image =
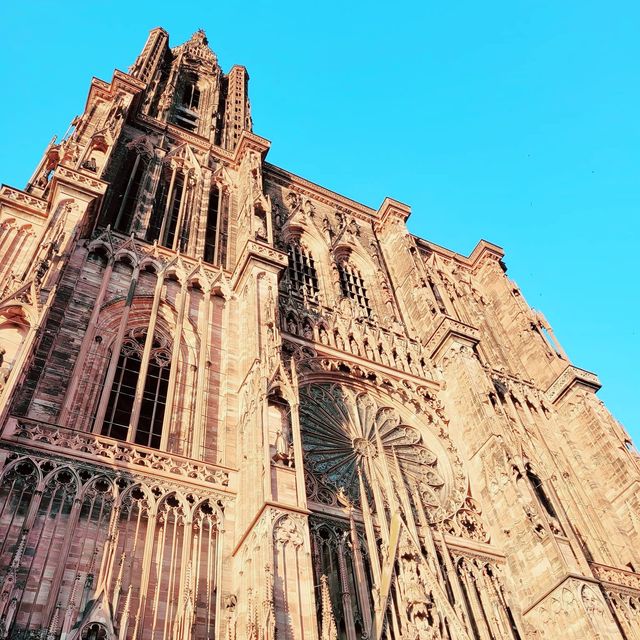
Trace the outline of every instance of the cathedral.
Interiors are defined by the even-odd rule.
[[[269,141],[253,132],[245,67],[223,71],[202,30],[172,49],[166,30],[155,28],[129,72],[115,71],[110,81],[92,79],[84,108],[62,139],[50,142],[25,188],[0,187],[0,639],[81,640],[640,640],[640,458],[629,437],[597,397],[598,377],[570,362],[543,315],[531,308],[506,271],[503,249],[481,240],[468,257],[415,236],[406,230],[410,207],[387,197],[376,210],[268,163]]]

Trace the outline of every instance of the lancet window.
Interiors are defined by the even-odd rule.
[[[219,234],[219,221],[221,190],[214,185],[211,190],[209,196],[205,234],[204,261],[211,263],[215,263]]]
[[[360,307],[367,317],[371,317],[372,312],[364,281],[359,271],[347,263],[338,264],[341,294],[344,297],[352,299]]]
[[[345,522],[332,521],[314,518],[310,520],[314,578],[314,583],[317,594],[316,602],[321,603],[321,576],[326,576],[335,619],[338,640],[346,640],[352,637],[362,637],[371,614],[373,604],[370,598],[372,590],[368,559],[364,550],[366,546],[359,531]]]
[[[182,128],[191,131],[195,131],[197,127],[199,116],[198,114],[200,102],[200,91],[197,86],[198,78],[193,74],[189,74],[186,78],[181,92],[177,101],[174,117],[175,123]]]
[[[550,517],[555,519],[557,518],[557,514],[551,501],[544,488],[542,481],[537,474],[534,473],[528,464],[526,468],[527,477],[531,485],[538,500]]]
[[[127,150],[114,178],[110,191],[110,197],[107,203],[107,207],[103,216],[103,224],[109,224],[116,230],[125,233],[129,232],[138,200],[138,196],[147,164],[147,160],[134,146]]]
[[[304,248],[298,244],[289,244],[288,251],[289,260],[287,272],[291,286],[291,292],[295,295],[301,296],[306,300],[313,301],[317,301],[319,290],[317,273],[314,260],[310,253]]]
[[[151,222],[147,234],[147,241],[158,240],[159,244],[174,250],[184,250],[188,239],[188,227],[187,223],[188,215],[189,176],[185,174],[175,165],[172,169],[166,170],[162,176],[157,190]]]
[[[128,439],[140,375],[143,368],[143,358],[147,334],[145,330],[133,330],[124,340],[120,351],[102,428],[103,435],[123,440]],[[148,361],[144,363],[146,372],[141,401],[134,439],[135,443],[154,448],[160,448],[171,361],[170,351],[166,344],[154,336],[149,354]]]

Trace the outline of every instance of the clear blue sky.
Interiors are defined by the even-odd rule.
[[[25,2],[5,3],[0,18],[1,55],[0,182],[23,187],[52,134],[63,134],[70,120],[82,111],[91,75],[110,80],[114,67],[126,70],[141,49],[150,27],[164,26],[177,46],[198,28],[204,28],[224,70],[236,62],[249,68],[254,131],[272,141],[269,161],[376,208],[387,195],[412,205],[411,232],[465,254],[483,237],[504,247],[510,276],[518,282],[530,304],[544,312],[575,365],[597,372],[605,386],[599,395],[640,443],[640,342],[637,320],[640,310],[640,275],[636,255],[640,229],[640,4],[636,1],[519,0],[501,1],[342,2]]]

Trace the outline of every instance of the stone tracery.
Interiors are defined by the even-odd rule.
[[[0,532],[0,636],[49,640],[179,638],[357,640],[361,638],[474,640],[566,637],[639,637],[637,454],[623,431],[593,394],[600,385],[595,375],[569,364],[543,316],[526,305],[517,286],[504,275],[503,250],[482,240],[468,257],[410,235],[405,224],[410,208],[387,198],[377,211],[265,162],[270,143],[253,133],[244,67],[223,72],[202,31],[180,47],[168,48],[168,33],[157,27],[129,73],[116,71],[111,81],[92,80],[85,113],[74,120],[75,132],[48,146],[25,191],[0,186],[0,466]],[[121,420],[122,432],[103,436],[94,408],[108,401],[113,381],[103,376],[121,355],[170,373],[161,442],[138,441],[135,411]],[[145,398],[145,385],[131,384],[133,397]],[[596,473],[603,460],[615,478]]]
[[[377,404],[365,391],[358,393],[338,385],[310,385],[301,394],[301,418],[303,446],[309,467],[336,491],[343,490],[352,501],[359,501],[358,469],[363,467],[363,460],[370,460],[376,475],[384,473],[384,468],[394,469],[398,464],[405,483],[412,489],[417,489],[426,511],[441,510],[448,504],[450,488],[446,487],[444,474],[451,476],[451,472],[442,466],[446,461],[440,462],[438,457],[426,444],[421,430],[404,422],[396,408]]]

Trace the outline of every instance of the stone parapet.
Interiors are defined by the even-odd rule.
[[[96,434],[78,431],[60,426],[22,418],[14,418],[9,420],[2,436],[4,441],[58,453],[120,469],[142,471],[148,474],[200,485],[211,485],[218,489],[229,490],[232,473],[230,469],[141,446]]]

